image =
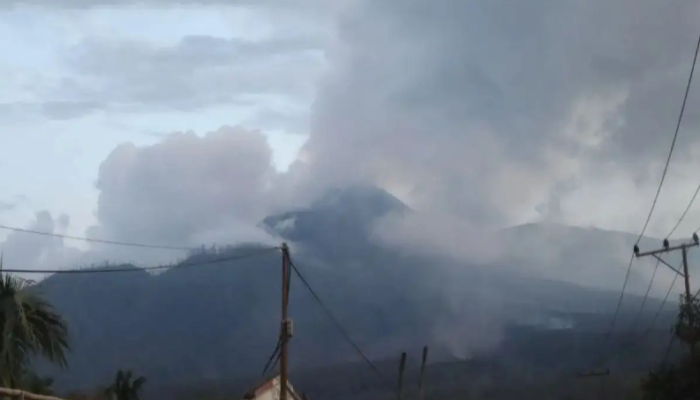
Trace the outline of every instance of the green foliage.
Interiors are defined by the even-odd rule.
[[[679,311],[676,323],[673,328],[674,334],[682,341],[687,344],[697,343],[698,333],[700,333],[700,299],[693,297],[689,308],[685,296],[681,296]],[[692,327],[691,324],[691,318],[692,320]]]
[[[651,371],[646,379],[642,381],[643,400],[687,400],[700,398],[700,358],[696,355],[695,359],[688,358],[683,360],[677,365],[663,365],[655,371]],[[690,306],[683,295],[680,302],[677,320],[673,327],[673,334],[686,345],[695,345],[700,331],[700,299],[692,298]]]
[[[109,400],[140,400],[139,393],[146,381],[145,377],[138,377],[132,381],[132,372],[119,370],[116,375],[114,383],[104,392]]]
[[[67,367],[66,352],[69,348],[67,340],[68,333],[64,320],[54,312],[52,306],[37,295],[35,290],[24,280],[1,272],[2,266],[0,261],[0,329],[1,333],[0,342],[0,384],[6,387],[17,387],[23,375],[26,375],[29,362],[33,356],[38,355],[42,356],[51,362],[63,367]]]

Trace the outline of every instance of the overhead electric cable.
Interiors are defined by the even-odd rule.
[[[280,356],[281,344],[281,340],[278,340],[275,348],[273,352],[268,359],[265,365],[262,374],[263,378],[268,371],[269,370],[273,370],[277,364],[279,360]],[[274,360],[274,365],[273,363]]]
[[[673,233],[674,233],[686,216],[697,196],[700,191],[700,185],[698,185],[689,203],[679,219],[678,220],[673,228],[670,232],[666,237],[667,240]]]
[[[677,340],[677,336],[675,332],[672,334],[668,344],[665,350],[664,354],[662,358],[661,365],[665,365],[666,363],[672,347],[676,340]],[[694,300],[700,295],[700,288],[691,299]]]
[[[321,299],[302,274],[290,257],[289,262],[292,268],[300,280],[309,291],[313,297],[323,310],[327,316],[344,338],[353,348],[364,361],[375,373],[379,377],[386,383],[389,383],[379,370],[366,355],[356,342],[352,339],[348,332],[342,325]]]
[[[664,307],[675,284],[679,275],[674,273],[674,277],[664,298],[657,310],[649,326],[645,332],[645,335],[648,335],[651,331]]]
[[[638,313],[636,314],[630,329],[633,332],[641,315],[643,311],[649,295],[651,289],[657,272],[660,264],[660,260],[657,260],[645,294],[641,303]]]
[[[655,208],[664,182],[667,174],[671,158],[674,150],[683,116],[692,82],[692,81],[700,47],[700,37],[699,35],[695,50],[693,60],[685,91],[675,130],[670,149],[668,154],[659,185],[658,187],[648,215],[642,230],[636,242],[637,245],[645,233]]]
[[[676,143],[684,113],[692,81],[700,47],[700,37],[699,35],[694,52],[693,60],[686,87],[677,122],[671,145],[665,164],[659,184],[650,209],[642,229],[635,243],[636,247],[644,235],[654,211],[667,174],[670,162]],[[608,342],[615,327],[624,297],[624,293],[628,282],[631,269],[635,256],[634,252],[630,260],[618,301],[611,323],[605,336],[606,343]]]
[[[145,267],[126,267],[104,268],[64,269],[66,270],[56,269],[42,269],[38,270],[26,269],[11,269],[3,268],[0,272],[11,273],[36,274],[85,274],[108,273],[119,273],[134,272],[169,269],[177,269],[225,262],[230,261],[246,259],[279,249],[278,247],[266,247],[257,251],[244,254],[230,256],[214,259],[195,262],[186,262],[174,265],[164,265]]]
[[[619,296],[616,308],[610,325],[606,333],[605,338],[606,342],[608,341],[615,327],[619,314],[623,300],[626,287],[629,279],[631,268],[635,258],[635,254],[633,253],[630,259],[627,269],[621,292]]]
[[[23,233],[59,238],[73,240],[96,243],[121,246],[158,249],[173,250],[185,250],[189,251],[198,250],[198,248],[191,247],[148,244],[129,242],[118,241],[97,239],[46,232],[39,231],[8,226],[4,225],[0,225],[0,229]]]

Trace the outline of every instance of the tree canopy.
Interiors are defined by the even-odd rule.
[[[58,365],[63,368],[67,367],[66,353],[69,349],[67,328],[65,322],[53,309],[51,305],[40,297],[35,289],[26,281],[18,277],[2,273],[2,262],[0,260],[0,384],[7,387],[17,387],[23,375],[27,373],[31,359],[35,356],[41,356],[50,362]]]

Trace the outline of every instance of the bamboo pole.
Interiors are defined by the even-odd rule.
[[[65,400],[60,398],[51,396],[41,395],[36,394],[24,391],[17,389],[4,388],[0,387],[0,396],[7,396],[15,398],[25,399],[30,400]]]

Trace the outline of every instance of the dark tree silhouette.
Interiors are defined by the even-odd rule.
[[[700,358],[696,350],[695,360],[688,356],[681,358],[676,365],[664,365],[649,373],[648,377],[642,382],[643,396],[644,400],[681,400],[700,399]],[[675,337],[686,345],[695,345],[700,331],[700,299],[693,297],[689,307],[685,297],[682,297],[679,307],[679,314],[672,330]]]
[[[51,362],[63,367],[67,366],[65,354],[69,347],[67,340],[67,330],[65,322],[58,314],[54,313],[51,305],[43,300],[29,283],[17,277],[2,273],[2,262],[0,258],[0,384],[6,387],[17,388],[22,375],[27,373],[29,363],[31,358],[36,355],[42,356]]]
[[[145,377],[138,377],[132,381],[132,372],[119,370],[112,385],[108,387],[105,394],[106,394],[109,400],[140,400],[139,393],[146,381]]]

